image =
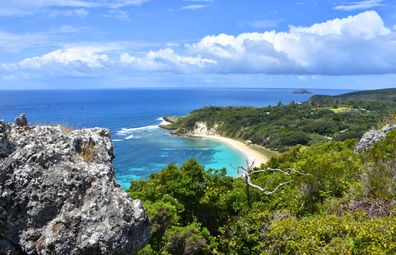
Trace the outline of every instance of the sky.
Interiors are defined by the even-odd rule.
[[[189,0],[0,0],[0,89],[76,89],[144,87],[240,87],[370,89],[396,87],[396,0]]]

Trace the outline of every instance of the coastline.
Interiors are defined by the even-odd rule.
[[[268,155],[264,155],[264,153],[259,151],[259,149],[252,145],[248,145],[238,140],[222,136],[216,135],[187,135],[191,137],[204,138],[215,139],[220,141],[230,147],[236,150],[243,155],[246,159],[250,163],[254,162],[254,167],[260,167],[262,163],[266,163],[272,158]]]

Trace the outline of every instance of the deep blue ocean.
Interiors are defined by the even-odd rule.
[[[237,166],[242,164],[246,160],[238,152],[217,141],[209,139],[177,137],[170,135],[168,131],[162,130],[157,126],[162,122],[161,117],[167,115],[177,115],[182,116],[197,108],[210,105],[221,106],[261,106],[276,105],[279,101],[285,104],[292,101],[299,102],[305,101],[313,95],[307,94],[294,94],[292,89],[234,89],[141,89],[107,90],[44,91],[0,91],[0,119],[12,122],[19,113],[26,113],[30,123],[37,124],[64,124],[73,128],[94,127],[105,127],[111,129],[117,157],[114,161],[117,177],[123,188],[127,188],[131,180],[148,177],[152,172],[157,172],[170,163],[181,164],[189,158],[195,158],[207,168],[217,168],[226,167],[229,175],[236,176],[236,170],[229,165]],[[350,92],[345,90],[312,90],[314,94],[334,95]]]

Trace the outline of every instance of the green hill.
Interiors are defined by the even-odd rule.
[[[328,141],[341,141],[352,138],[360,138],[364,132],[386,119],[392,118],[396,110],[396,89],[355,92],[337,96],[314,96],[309,100],[301,104],[293,103],[286,105],[271,106],[258,108],[252,107],[205,107],[194,111],[185,117],[178,120],[172,127],[175,133],[184,134],[193,131],[197,122],[205,122],[209,128],[215,128],[218,133],[224,136],[244,140],[248,140],[273,150],[285,151],[290,147],[298,144],[305,145],[311,145]]]

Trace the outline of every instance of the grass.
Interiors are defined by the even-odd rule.
[[[281,155],[280,154],[280,153],[269,149],[259,145],[255,144],[250,144],[249,147],[262,154],[266,157],[270,159],[273,157]]]
[[[60,125],[60,130],[65,134],[70,134],[73,130],[73,129],[64,125]]]
[[[94,158],[94,150],[95,142],[91,139],[90,139],[87,145],[81,149],[81,150],[80,154],[82,158],[86,161],[92,161]]]
[[[329,110],[333,111],[335,113],[341,113],[348,112],[352,111],[352,108],[348,107],[339,107],[335,108],[329,108]]]

